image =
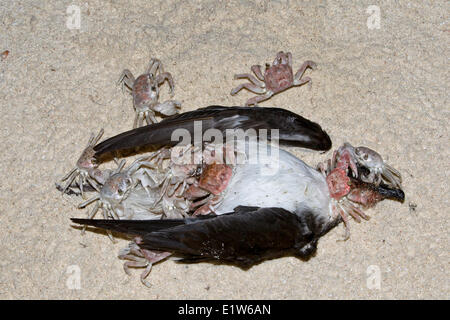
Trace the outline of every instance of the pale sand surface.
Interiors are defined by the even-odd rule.
[[[369,30],[367,9],[374,1],[358,1],[356,5],[346,1],[261,1],[260,5],[247,1],[73,1],[81,7],[81,30],[68,30],[66,8],[72,1],[27,1],[3,1],[0,5],[0,50],[10,50],[8,58],[0,63],[1,114],[0,229],[0,298],[75,299],[107,298],[152,299],[220,299],[413,298],[449,298],[449,226],[448,222],[449,192],[449,48],[448,1],[376,1],[381,13],[380,29]],[[249,72],[251,65],[271,62],[279,50],[292,51],[295,69],[308,59],[318,62],[319,70],[306,72],[314,79],[311,91],[306,87],[294,88],[276,96],[261,105],[284,107],[319,123],[331,136],[335,148],[347,140],[354,145],[365,145],[378,151],[404,175],[405,204],[387,201],[368,211],[372,220],[359,224],[351,222],[352,234],[348,242],[337,242],[344,233],[341,225],[320,240],[317,255],[307,262],[290,257],[264,262],[247,271],[235,267],[207,264],[184,265],[169,261],[155,266],[150,276],[153,286],[149,289],[140,284],[138,269],[127,277],[116,255],[126,240],[113,244],[105,235],[89,232],[83,236],[70,225],[69,217],[83,217],[85,212],[74,207],[79,200],[61,196],[53,184],[74,165],[90,134],[105,127],[105,138],[131,128],[134,114],[130,97],[123,94],[116,83],[122,70],[127,67],[136,75],[144,71],[151,56],[161,58],[166,70],[172,73],[176,83],[175,98],[183,102],[182,110],[191,110],[213,104],[240,105],[253,95],[245,91],[232,98],[229,91],[242,81],[233,80],[233,73]],[[331,155],[296,149],[295,154],[313,165]],[[66,286],[72,265],[80,270],[81,288],[75,291]],[[371,289],[368,272],[379,269],[380,289]],[[168,98],[166,84],[162,89],[162,101]],[[417,204],[416,211],[410,210],[409,203]]]

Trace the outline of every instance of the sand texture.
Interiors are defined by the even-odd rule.
[[[299,1],[295,0],[261,1],[47,1],[3,1],[0,5],[0,51],[9,50],[9,56],[0,63],[0,138],[2,149],[0,156],[0,299],[43,299],[336,299],[416,299],[449,299],[449,224],[447,219],[449,204],[449,44],[449,1],[375,1],[380,11],[379,29],[372,1]],[[335,148],[347,141],[356,146],[363,145],[374,149],[403,174],[406,199],[404,203],[385,201],[367,212],[373,219],[360,224],[351,221],[351,239],[339,243],[344,231],[341,224],[320,240],[316,256],[306,262],[290,257],[264,262],[246,271],[230,266],[203,263],[188,265],[167,261],[154,267],[150,276],[151,288],[144,287],[139,280],[139,269],[126,276],[116,254],[127,242],[112,243],[104,234],[88,232],[83,236],[71,226],[69,217],[85,217],[86,211],[75,208],[80,199],[64,197],[55,189],[55,182],[71,169],[92,133],[104,128],[106,138],[132,128],[134,113],[130,96],[122,93],[116,83],[123,69],[128,68],[137,76],[145,70],[151,57],[159,57],[176,82],[174,99],[180,100],[184,111],[212,105],[241,105],[254,94],[244,91],[233,97],[229,91],[244,80],[233,80],[233,74],[248,72],[253,64],[271,63],[279,50],[292,51],[294,71],[306,60],[316,61],[319,69],[306,72],[313,80],[312,87],[291,88],[260,105],[286,108],[318,123],[329,133]],[[311,165],[332,155],[292,148],[295,154]],[[81,16],[80,29],[69,29],[67,7],[72,4],[79,5]],[[163,85],[161,100],[168,100],[168,85]],[[73,286],[74,274],[79,274],[80,286]]]

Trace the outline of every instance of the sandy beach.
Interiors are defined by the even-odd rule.
[[[449,133],[449,1],[393,1],[305,1],[289,0],[267,1],[67,1],[3,1],[0,5],[0,52],[9,51],[8,56],[0,62],[0,139],[2,147],[0,158],[0,299],[449,299],[449,225],[448,221],[450,156]],[[344,230],[341,224],[320,240],[316,255],[307,262],[291,257],[267,261],[245,271],[232,266],[203,263],[187,265],[169,261],[154,266],[149,278],[152,288],[143,287],[139,279],[140,270],[133,270],[131,277],[124,273],[117,251],[128,243],[120,239],[114,244],[104,234],[89,232],[83,235],[71,226],[70,217],[86,217],[86,211],[75,208],[80,199],[61,195],[54,186],[74,165],[92,133],[104,128],[106,138],[132,128],[134,113],[131,97],[116,84],[123,69],[128,68],[136,77],[145,71],[151,57],[159,58],[175,80],[175,99],[182,102],[182,112],[210,105],[243,105],[253,94],[245,90],[232,97],[230,90],[245,81],[232,79],[234,74],[249,72],[252,65],[271,63],[280,50],[292,52],[294,73],[306,59],[316,61],[318,69],[306,71],[313,85],[292,88],[260,104],[288,109],[320,124],[330,135],[334,149],[347,141],[356,146],[364,145],[378,151],[388,163],[402,172],[406,202],[384,201],[368,212],[372,220],[362,223],[350,222],[351,238],[342,243]],[[308,164],[314,165],[332,155],[301,149],[289,149]],[[161,101],[169,99],[166,83],[161,89]]]

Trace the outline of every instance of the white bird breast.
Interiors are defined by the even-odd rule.
[[[311,210],[327,219],[330,215],[331,200],[327,184],[324,176],[287,151],[268,145],[267,150],[258,143],[258,150],[264,150],[264,152],[259,151],[256,163],[250,163],[247,157],[243,164],[238,164],[234,169],[233,175],[225,192],[223,201],[215,207],[216,213],[221,214],[232,211],[237,205],[267,207],[280,207],[299,214],[305,209]]]

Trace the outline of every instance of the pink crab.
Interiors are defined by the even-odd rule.
[[[350,144],[346,144],[335,151],[331,160],[326,163],[319,164],[318,168],[325,176],[332,201],[331,204],[334,215],[340,215],[344,224],[346,233],[344,240],[349,238],[350,232],[348,218],[349,214],[356,222],[361,222],[361,218],[367,220],[371,219],[358,207],[360,205],[365,208],[371,207],[377,202],[383,200],[372,190],[370,190],[365,186],[356,183],[356,180],[350,178],[348,174],[349,169],[355,179],[358,175],[357,165],[354,156],[353,149],[349,148]]]
[[[202,215],[214,212],[213,206],[221,202],[223,198],[222,193],[226,188],[232,176],[232,168],[226,164],[217,164],[215,163],[206,165],[198,181],[191,185],[186,191],[184,195],[187,199],[195,201],[191,205],[191,209],[197,208],[194,213],[194,215]],[[204,199],[197,201],[194,200],[204,197]]]
[[[292,87],[302,85],[311,81],[311,77],[302,77],[307,68],[315,69],[316,65],[313,61],[306,60],[294,76],[292,69],[292,54],[289,52],[285,53],[281,50],[277,55],[271,66],[267,63],[264,73],[261,65],[254,65],[250,68],[256,77],[249,73],[235,75],[233,79],[246,79],[250,80],[250,83],[242,83],[231,91],[231,95],[235,95],[243,88],[260,95],[247,100],[246,106],[253,105],[268,99],[273,95]]]
[[[133,75],[128,69],[123,70],[118,82],[122,87],[122,89],[130,92],[133,97],[133,102],[136,113],[133,128],[139,127],[143,125],[144,117],[148,124],[157,123],[155,116],[157,112],[165,116],[175,115],[182,104],[175,100],[168,100],[162,103],[159,102],[159,87],[166,81],[168,82],[170,95],[173,96],[174,88],[174,82],[172,76],[169,72],[164,72],[160,59],[152,58],[146,73],[136,78]]]

